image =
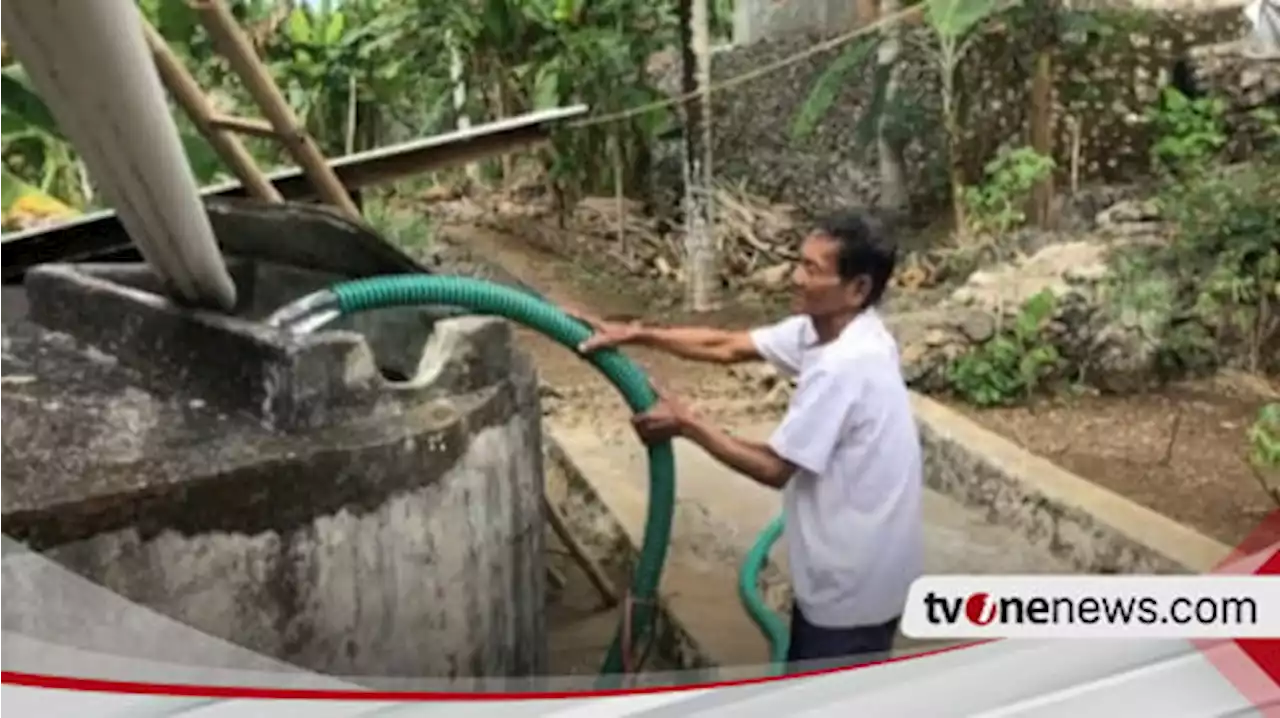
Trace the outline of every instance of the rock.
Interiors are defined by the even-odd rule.
[[[1065,376],[1083,373],[1093,385],[1107,391],[1133,391],[1145,388],[1156,374],[1155,367],[1172,302],[1155,302],[1156,307],[1140,312],[1112,308],[1107,292],[1101,290],[1110,272],[1108,257],[1115,246],[1093,240],[1075,240],[1048,246],[1019,261],[1009,262],[974,273],[965,284],[939,305],[929,309],[889,316],[888,323],[899,343],[905,379],[919,391],[935,391],[948,388],[946,369],[953,360],[989,340],[996,334],[1001,314],[1010,321],[1029,298],[1047,289],[1058,298],[1043,340],[1052,343],[1063,359]],[[1143,208],[1135,203],[1127,210],[1131,216],[1141,216]]]
[[[966,336],[962,327],[966,324],[972,324],[972,329],[981,329],[979,316],[983,313],[952,306],[904,313],[889,316],[886,321],[898,344],[904,379],[914,388],[921,391],[939,391],[946,388],[946,368],[952,359],[970,348],[974,342]]]
[[[1095,284],[1101,281],[1109,275],[1110,269],[1104,262],[1095,262],[1067,268],[1063,276],[1070,284]]]
[[[924,338],[924,344],[929,347],[941,347],[951,343],[951,337],[950,333],[940,328],[929,329]]]
[[[975,273],[949,297],[951,302],[958,305],[975,307],[991,313],[1006,314],[1015,313],[1027,300],[1046,289],[1061,297],[1074,291],[1068,276],[1104,276],[1107,271],[1106,258],[1112,249],[1106,245],[1095,241],[1079,240],[1049,246],[1022,260]]]
[[[1163,235],[1165,225],[1158,221],[1145,221],[1139,222],[1125,223],[1114,225],[1103,231],[1104,236],[1130,239],[1151,237],[1156,238]]]
[[[1194,47],[1187,52],[1187,60],[1200,85],[1227,100],[1227,115],[1239,115],[1275,100],[1280,94],[1280,57],[1276,57],[1276,48],[1266,47],[1253,36],[1241,40]]]
[[[729,366],[728,371],[729,376],[741,381],[754,388],[764,390],[771,389],[786,379],[772,364],[762,362]]]
[[[929,366],[927,361],[929,352],[927,348],[921,344],[911,344],[904,347],[901,352],[901,360],[904,380],[910,385],[917,386],[929,371]]]
[[[1099,228],[1107,228],[1122,224],[1145,223],[1156,221],[1160,219],[1157,203],[1153,200],[1138,200],[1131,199],[1118,202],[1099,213],[1094,220]]]
[[[995,317],[989,313],[981,311],[965,311],[960,313],[955,322],[954,326],[971,342],[978,344],[988,341],[995,334],[996,324]]]
[[[948,369],[954,360],[995,337],[1002,317],[1007,328],[1028,299],[1046,289],[1058,297],[1041,340],[1052,344],[1062,359],[1061,377],[1083,377],[1093,388],[1109,392],[1131,392],[1146,389],[1159,379],[1158,363],[1162,347],[1166,345],[1172,301],[1143,302],[1141,311],[1127,305],[1107,282],[1111,270],[1108,260],[1116,244],[1079,238],[1044,247],[1027,257],[975,272],[950,297],[925,309],[886,311],[885,321],[898,344],[904,379],[917,391],[934,392],[949,390]],[[776,400],[775,387],[790,387],[770,366],[732,368],[766,402]],[[1173,292],[1173,284],[1152,290],[1151,282],[1161,283],[1159,276],[1146,276],[1143,291]],[[1142,203],[1131,203],[1125,211],[1116,210],[1114,216],[1143,216]]]
[[[767,290],[775,290],[782,289],[789,283],[793,268],[792,263],[785,262],[758,270],[750,275],[748,279],[748,284]]]
[[[1089,340],[1087,370],[1091,376],[1091,383],[1105,391],[1116,393],[1130,393],[1150,388],[1158,381],[1157,363],[1170,326],[1172,303],[1154,301],[1137,308],[1124,304],[1099,306],[1089,327],[1089,336],[1080,336],[1079,341]],[[1151,278],[1147,282],[1159,282],[1160,278]]]

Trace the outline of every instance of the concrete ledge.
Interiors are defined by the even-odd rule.
[[[1230,547],[1078,476],[988,430],[932,399],[914,393],[912,397],[924,447],[926,481],[930,487],[985,513],[988,521],[1013,528],[1032,542],[1071,562],[1083,571],[1094,573],[1172,573],[1209,571],[1230,554]]]
[[[417,325],[419,351],[404,351],[405,380],[389,380],[364,334],[350,329],[300,338],[269,332],[244,317],[216,317],[183,309],[125,281],[138,273],[121,264],[103,273],[64,265],[34,269],[28,276],[28,316],[6,316],[4,369],[31,378],[4,393],[4,532],[44,555],[5,561],[4,578],[23,582],[40,578],[48,558],[142,606],[240,646],[313,671],[347,676],[448,678],[545,675],[546,614],[537,598],[545,594],[541,416],[534,367],[511,343],[510,326],[496,318],[462,317],[433,322],[407,315],[403,324],[383,324],[389,335]],[[61,596],[28,592],[26,603],[4,602],[5,627],[68,644],[98,627],[62,621]],[[154,639],[139,635],[137,646],[148,650]]]

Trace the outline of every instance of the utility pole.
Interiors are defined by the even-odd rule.
[[[714,234],[714,211],[712,191],[710,67],[709,10],[707,0],[681,0],[678,9],[681,28],[682,94],[698,93],[697,97],[684,103],[685,183],[685,298],[687,307],[694,312],[711,311],[717,307],[719,299],[718,251]]]

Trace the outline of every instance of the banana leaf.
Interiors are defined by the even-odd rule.
[[[58,199],[23,181],[5,168],[0,179],[0,188],[2,195],[3,212],[0,223],[4,231],[28,229],[46,224],[57,223],[78,215],[77,211]]]
[[[9,122],[15,119],[30,127],[38,129],[55,136],[59,134],[57,123],[48,107],[35,92],[21,67],[15,65],[4,68],[0,76],[0,99],[3,105],[6,129]]]

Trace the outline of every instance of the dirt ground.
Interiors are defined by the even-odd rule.
[[[1064,397],[1044,400],[1029,407],[982,411],[958,407],[981,423],[1086,478],[1233,546],[1247,536],[1275,506],[1254,478],[1245,459],[1245,431],[1265,399],[1280,395],[1280,387],[1249,378],[1221,377],[1214,380],[1174,386],[1155,394],[1125,397]],[[466,243],[476,255],[486,257],[556,301],[578,305],[607,316],[636,317],[671,323],[691,319],[674,310],[670,288],[640,288],[637,281],[567,258],[559,248],[539,245],[503,232],[457,225],[440,227],[438,239]],[[542,377],[553,388],[558,422],[624,421],[627,411],[610,386],[585,363],[548,339],[522,330],[522,342],[534,355]],[[660,385],[711,416],[759,411],[741,384],[722,368],[686,362],[643,349],[627,351]],[[697,323],[722,326],[744,326],[778,316],[782,308],[750,304],[695,318]]]
[[[1245,433],[1272,387],[1257,386],[1255,380],[1225,375],[1213,380],[1178,384],[1156,394],[1126,397],[1079,397],[1045,400],[1028,407],[982,411],[956,406],[982,424],[1071,471],[1232,546],[1238,545],[1277,507],[1260,486],[1247,463]]]
[[[655,321],[678,322],[687,318],[669,309],[656,314],[647,310],[657,298],[615,278],[575,263],[551,249],[530,244],[505,233],[469,226],[447,225],[439,228],[438,240],[466,244],[472,253],[495,261],[511,275],[556,302],[583,307],[602,316],[618,318],[644,318]],[[554,394],[550,397],[557,408],[557,421],[571,425],[581,422],[626,421],[629,411],[611,385],[577,355],[544,336],[522,328],[516,329],[522,346],[534,356],[540,377]],[[628,348],[627,353],[658,385],[706,413],[719,414],[745,404],[740,384],[722,368],[683,360],[642,348]],[[734,307],[723,312],[697,318],[699,323],[719,326],[748,326],[765,316],[763,308]]]

